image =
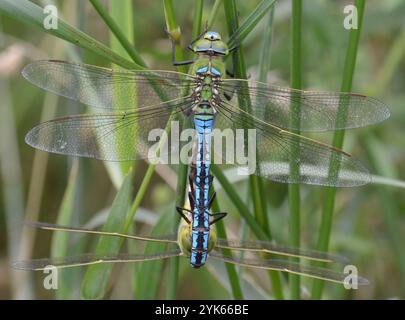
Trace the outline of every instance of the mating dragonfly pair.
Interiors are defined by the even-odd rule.
[[[305,91],[290,89],[242,79],[227,79],[224,58],[237,47],[228,48],[218,33],[209,31],[202,34],[188,46],[196,55],[196,59],[178,62],[173,61],[175,65],[191,64],[189,74],[167,71],[120,71],[59,61],[41,61],[32,63],[25,67],[22,73],[27,80],[43,89],[108,112],[99,114],[92,113],[60,118],[45,122],[33,128],[26,136],[26,142],[35,148],[55,153],[114,161],[123,161],[139,159],[151,159],[150,149],[157,141],[149,139],[151,131],[157,129],[167,132],[169,123],[175,119],[184,124],[190,119],[196,132],[189,180],[190,184],[189,197],[190,209],[177,208],[183,219],[177,237],[162,237],[156,238],[126,235],[40,223],[34,223],[35,228],[124,237],[137,240],[177,243],[179,249],[151,256],[137,255],[96,256],[90,255],[60,259],[44,259],[15,262],[15,268],[35,270],[51,265],[62,267],[112,262],[135,262],[162,259],[177,256],[187,256],[193,268],[203,266],[209,256],[226,262],[248,267],[277,270],[342,283],[346,280],[346,275],[329,269],[306,266],[286,260],[277,260],[261,255],[254,258],[229,256],[221,253],[221,248],[254,253],[266,253],[326,262],[342,262],[339,257],[325,253],[285,247],[262,241],[230,241],[217,238],[211,226],[227,214],[211,212],[211,205],[215,195],[209,195],[212,178],[210,171],[212,156],[211,138],[214,128],[255,130],[255,175],[285,183],[298,183],[342,187],[363,185],[371,181],[370,175],[361,163],[343,151],[295,133],[297,131],[322,131],[355,128],[377,123],[389,117],[389,110],[381,101],[360,94]],[[157,154],[165,152],[161,138]],[[332,162],[340,163],[334,170],[329,169]],[[226,166],[239,166],[239,164],[226,162]],[[359,277],[359,283],[366,283],[365,279]],[[119,102],[125,100],[125,105]]]

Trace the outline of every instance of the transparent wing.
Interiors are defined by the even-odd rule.
[[[221,84],[221,88],[228,96],[234,94],[235,100],[238,95],[241,97],[250,97],[252,107],[250,113],[255,117],[284,129],[299,129],[303,131],[322,131],[352,128],[357,128],[378,123],[388,118],[390,114],[388,107],[382,102],[377,99],[354,93],[306,91],[298,90],[271,85],[264,83],[238,79],[224,79]],[[299,105],[301,113],[292,115],[291,110],[297,108]],[[338,113],[339,104],[346,111],[342,113]]]
[[[43,89],[54,93],[106,111],[116,111],[119,104],[119,110],[131,111],[140,107],[150,106],[180,98],[194,80],[192,76],[185,74],[167,71],[140,71],[116,70],[81,64],[68,63],[63,61],[47,60],[32,62],[23,69],[22,74],[28,81]],[[125,105],[120,104],[122,100],[126,101]]]
[[[48,269],[52,267],[61,268],[65,268],[98,264],[111,263],[132,263],[165,259],[173,257],[181,256],[182,252],[178,250],[151,255],[140,255],[120,254],[111,256],[107,255],[85,254],[79,256],[60,258],[55,258],[35,259],[27,261],[16,261],[11,264],[14,269],[37,271],[40,270]]]
[[[240,251],[247,251],[257,253],[265,253],[278,255],[292,257],[297,257],[309,260],[325,262],[329,263],[336,262],[347,262],[346,258],[341,256],[319,251],[297,248],[288,247],[265,241],[244,241],[232,240],[218,239],[216,243],[216,248],[222,248]]]
[[[166,128],[170,129],[173,120],[175,127],[178,120],[184,116],[183,111],[191,107],[190,97],[183,97],[175,100],[129,112],[94,114],[85,114],[58,118],[40,124],[29,131],[25,138],[26,143],[37,149],[49,152],[67,155],[88,157],[102,160],[121,161],[140,159],[157,159],[161,156],[178,153],[179,146],[175,143],[171,144],[168,130],[164,133]]]
[[[230,257],[226,256],[221,253],[213,251],[208,255],[212,258],[244,267],[255,268],[285,272],[292,274],[309,277],[342,284],[347,280],[349,275],[342,272],[335,271],[330,269],[306,266],[296,263],[290,262],[286,260],[260,259],[254,259]],[[365,285],[369,284],[368,280],[362,277],[358,276],[357,279],[359,285]]]
[[[25,222],[25,224],[31,227],[40,229],[45,230],[58,231],[62,231],[78,233],[85,234],[92,234],[104,236],[113,236],[136,240],[152,242],[156,242],[171,243],[177,244],[177,236],[176,234],[154,237],[139,235],[122,234],[122,233],[102,231],[96,230],[77,227],[65,226],[54,224],[42,222]]]
[[[255,174],[276,181],[286,183],[300,183],[318,185],[344,187],[357,186],[369,183],[371,178],[366,168],[358,161],[345,152],[322,143],[290,132],[264,122],[262,118],[257,118],[235,106],[222,100],[216,122],[216,127],[235,136],[236,140],[235,149],[224,147],[213,150],[214,156],[213,162],[219,164],[226,164],[240,166],[240,174]],[[340,161],[340,167],[328,172],[331,159]],[[294,163],[299,170],[290,170],[290,163]],[[226,127],[232,129],[227,131]],[[214,142],[214,147],[218,145]],[[230,156],[233,161],[229,161]]]

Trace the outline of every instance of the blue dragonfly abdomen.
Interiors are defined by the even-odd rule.
[[[194,118],[194,126],[197,132],[197,138],[195,160],[191,175],[194,176],[189,180],[193,184],[192,193],[193,201],[192,210],[192,239],[191,257],[190,262],[193,267],[199,267],[205,264],[207,258],[207,254],[209,237],[209,213],[210,207],[209,194],[212,178],[210,174],[210,159],[211,133],[213,129],[214,121],[213,116],[201,120],[197,114]]]

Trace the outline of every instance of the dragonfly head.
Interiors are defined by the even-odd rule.
[[[204,37],[204,39],[211,41],[221,41],[222,39],[219,33],[213,31],[209,31],[205,33],[203,37]]]
[[[191,249],[192,245],[191,238],[191,225],[186,222],[183,219],[179,226],[178,233],[178,244],[183,254],[187,257],[191,256]],[[215,231],[216,230],[210,229],[208,244],[208,248],[207,252],[208,252],[212,251],[215,246],[217,239],[217,235]]]
[[[192,47],[192,51],[198,54],[204,54],[212,56],[219,55],[227,56],[229,52],[228,47],[225,42],[223,42],[220,34],[216,32],[212,31],[207,31],[202,38],[196,41]]]

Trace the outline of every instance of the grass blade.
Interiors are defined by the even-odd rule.
[[[31,25],[36,27],[47,33],[72,43],[80,47],[88,50],[98,55],[111,62],[128,69],[142,69],[144,67],[122,57],[100,42],[81,31],[73,27],[62,19],[55,17],[58,21],[58,28],[54,29],[48,29],[44,28],[43,24],[45,16],[41,7],[27,0],[4,0],[0,2],[0,13],[2,13],[18,20],[23,23]]]
[[[183,50],[181,47],[181,30],[177,22],[176,16],[175,16],[173,4],[172,0],[163,0],[165,16],[166,25],[166,29],[171,39],[174,43],[175,47],[175,61],[185,61],[185,56]],[[187,66],[181,65],[177,67],[180,72],[187,73]]]
[[[230,47],[235,44],[235,34],[237,35],[237,39],[238,43],[242,43],[244,39],[245,39],[261,20],[269,11],[272,7],[275,4],[276,0],[264,0],[257,5],[257,6],[248,17],[242,24],[242,25],[237,28],[233,30],[234,32],[233,36],[229,39],[228,44]],[[230,5],[226,3],[227,1],[225,1],[226,8]],[[224,9],[227,11],[229,9]]]
[[[2,140],[0,147],[0,172],[2,195],[2,200],[5,208],[2,215],[2,219],[6,225],[7,235],[7,255],[11,261],[19,259],[19,243],[26,244],[20,241],[20,234],[21,236],[24,207],[24,193],[22,179],[23,175],[22,172],[21,161],[18,150],[18,143],[16,123],[15,124],[12,99],[9,93],[9,82],[0,75],[0,94],[2,101],[0,108],[1,115],[0,120],[0,133]],[[13,270],[10,272],[11,280],[11,289],[14,298],[29,298],[32,293],[29,276],[21,276]],[[19,281],[29,281],[24,284]]]
[[[291,27],[292,31],[291,42],[291,69],[290,73],[291,77],[290,83],[292,88],[297,89],[301,89],[302,76],[301,75],[301,29],[302,25],[301,21],[302,9],[302,0],[292,0],[292,12]],[[288,197],[290,216],[289,222],[290,232],[290,245],[294,247],[300,247],[300,188],[299,184],[290,184],[288,187]],[[290,281],[291,299],[300,299],[300,277],[297,275],[289,275]],[[295,105],[291,106],[291,117],[292,127],[297,128],[299,127],[300,112],[299,103]],[[295,163],[293,156],[290,165],[291,175],[299,175],[299,165]],[[290,153],[298,155],[299,150],[293,147]],[[292,262],[299,262],[299,258],[292,258]],[[294,133],[299,134],[299,130],[294,130]]]
[[[112,204],[109,216],[103,228],[103,231],[126,233],[132,220],[128,211],[130,198],[132,191],[132,170],[130,170],[125,179]],[[82,285],[82,297],[86,299],[99,299],[104,296],[108,283],[109,278],[114,264],[100,264],[98,265],[93,265],[88,268],[85,274]],[[115,254],[119,253],[122,244],[125,239],[116,237],[100,236],[96,249],[96,254]]]
[[[212,165],[211,170],[215,177],[221,185],[222,187],[238,210],[239,213],[242,217],[247,223],[252,230],[256,237],[261,240],[267,240],[268,238],[266,233],[253,217],[247,206],[245,205],[240,197],[224,174],[216,165]]]
[[[268,14],[268,18],[263,35],[263,45],[259,62],[259,81],[265,83],[267,82],[267,74],[270,69],[271,61],[271,50],[273,31],[273,25],[275,6],[272,6]],[[257,182],[253,186],[252,193],[258,195],[255,197],[259,197],[260,205],[261,210],[258,211],[260,217],[258,223],[267,228],[265,230],[270,240],[272,239],[271,227],[268,220],[268,213],[266,200],[268,196],[268,193],[264,186],[263,178],[257,177]],[[273,271],[269,271],[274,293],[282,293],[282,285],[280,273]],[[282,294],[279,294],[278,299],[283,298]]]
[[[261,52],[259,63],[259,72],[258,81],[265,83],[267,82],[267,73],[269,72],[271,64],[271,50],[273,34],[273,24],[274,18],[275,6],[272,6],[268,14],[268,21],[266,22],[265,29],[263,35],[263,46]]]
[[[225,267],[227,271],[228,277],[231,287],[233,298],[237,300],[241,300],[244,299],[242,290],[240,285],[239,278],[235,265],[227,263],[225,263]],[[215,224],[217,232],[219,238],[227,239],[226,230],[222,219]],[[215,197],[212,207],[213,212],[219,212],[221,211],[218,203],[218,199]],[[222,252],[226,255],[232,257],[232,252],[228,249],[223,249]],[[212,186],[212,192],[216,192],[215,191]]]
[[[211,30],[211,28],[212,28],[218,13],[219,9],[222,4],[222,1],[224,0],[215,0],[213,7],[212,7],[208,21],[208,29]]]
[[[116,1],[111,2],[109,6],[110,12],[110,16],[105,10],[98,0],[91,0],[92,3],[104,20],[110,29],[110,43],[112,50],[113,50],[122,56],[130,58],[135,62],[145,67],[145,63],[136,51],[129,39],[133,39],[134,35],[133,34],[134,30],[132,12],[132,3],[130,0]],[[136,91],[136,84],[133,85],[133,91],[123,92],[119,89],[120,83],[115,83],[114,88],[115,104],[114,108],[119,111],[127,107],[128,101],[130,101]],[[139,124],[135,121],[132,125],[118,131],[116,141],[124,141],[129,136],[136,136],[135,132],[136,128]],[[131,167],[135,171],[135,162],[114,163],[113,165],[119,166],[123,176],[125,176]],[[116,148],[118,153],[122,153],[126,152],[118,142]],[[132,152],[134,152],[136,142],[135,140],[131,146]],[[137,108],[137,101],[135,98],[133,108]],[[115,21],[120,21],[120,28],[115,23]]]
[[[166,25],[168,31],[171,37],[174,33],[176,38],[173,38],[175,46],[175,57],[176,61],[183,61],[185,56],[184,50],[180,47],[181,39],[181,32],[175,15],[172,0],[164,1]],[[178,172],[176,192],[176,199],[175,206],[183,207],[185,203],[185,199],[187,183],[187,176],[188,168],[187,164],[180,163],[178,167]],[[169,260],[169,265],[168,284],[166,292],[166,299],[176,299],[178,281],[179,267],[179,257]],[[203,1],[200,0],[195,2],[195,7],[193,23],[193,39],[196,32],[197,36],[200,32],[203,7]],[[170,225],[173,232],[177,232],[178,226],[180,219],[179,215],[175,212],[176,208],[172,208],[175,214]],[[177,66],[178,70],[182,72],[187,72],[187,66]],[[185,123],[183,118],[178,120],[182,122],[180,127],[184,128],[189,125],[189,123]]]
[[[192,39],[196,39],[199,34],[201,33],[201,29],[203,12],[203,8],[204,0],[196,0],[194,6],[195,6],[194,11],[193,23],[192,34]]]
[[[110,16],[99,1],[100,0],[89,0],[107,25],[122,47],[122,48],[113,40],[111,40],[112,48],[115,52],[119,53],[121,56],[125,56],[123,52],[124,50],[130,58],[137,64],[146,68],[146,64],[129,39],[133,39],[133,32],[132,9],[132,2],[126,0],[110,2],[110,9],[112,16]],[[119,18],[120,26],[117,25],[114,18]]]
[[[350,30],[348,47],[346,53],[343,76],[341,88],[342,93],[351,91],[357,53],[362,26],[365,4],[365,0],[357,0],[355,3],[358,15],[358,28]],[[324,251],[328,250],[332,224],[334,207],[335,202],[336,188],[328,187],[326,190],[325,199],[323,204],[322,217],[318,241],[317,246],[317,250]],[[315,280],[313,284],[311,295],[312,299],[321,299],[323,288],[323,281]],[[342,149],[344,138],[344,130],[340,130],[335,132],[333,139],[333,146]],[[339,166],[335,161],[331,161],[330,166],[330,170]]]
[[[77,191],[77,178],[79,166],[79,160],[75,159],[72,165],[67,186],[63,198],[58,214],[58,217],[56,223],[60,225],[71,225],[75,206],[75,195]],[[73,280],[78,270],[58,270],[58,289],[56,292],[57,299],[69,299],[73,298],[72,294],[74,282]],[[51,258],[57,258],[64,257],[67,255],[69,248],[69,241],[71,234],[66,232],[56,231],[53,234],[51,246]]]
[[[162,282],[162,270],[164,261],[152,261],[140,265],[136,278],[136,284],[135,299],[146,300],[156,299],[159,287]],[[172,207],[169,210],[163,213],[154,227],[151,233],[152,236],[158,236],[167,233],[168,225],[171,225],[173,217],[172,214]],[[148,242],[145,247],[145,254],[154,254],[163,252],[166,247],[167,246],[163,244]],[[165,279],[169,281],[169,287],[171,279]],[[171,273],[167,276],[170,277]]]
[[[233,57],[234,73],[237,78],[247,79],[246,67],[241,43],[239,39],[239,31],[240,29],[238,24],[237,11],[236,6],[234,1],[225,0],[224,7],[226,11],[228,29],[229,33],[234,35],[237,37],[236,42],[238,48],[234,53]],[[270,230],[267,217],[267,213],[260,197],[263,193],[261,190],[261,185],[258,177],[254,175],[249,177],[250,187],[252,191],[255,218],[259,225],[266,235],[266,239],[270,241]],[[280,283],[279,274],[277,273],[269,272],[270,279],[274,278],[273,289],[274,294],[277,299],[282,299],[283,295]],[[241,108],[247,109],[251,108],[251,103],[250,98],[243,98],[238,95],[238,101]],[[256,9],[250,16],[256,15]],[[261,15],[257,15],[258,18]],[[247,88],[245,88],[245,89],[247,93]]]

